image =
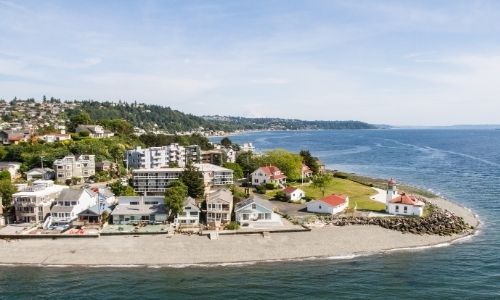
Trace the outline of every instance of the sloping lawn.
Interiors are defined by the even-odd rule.
[[[367,186],[348,180],[337,178],[333,178],[332,183],[325,189],[325,196],[332,194],[344,194],[349,196],[349,208],[353,208],[357,203],[357,210],[370,210],[377,211],[385,209],[385,205],[379,202],[371,200],[370,197],[376,193],[373,189]],[[306,195],[315,199],[319,199],[323,197],[321,190],[312,186],[304,186],[299,187],[306,192]]]

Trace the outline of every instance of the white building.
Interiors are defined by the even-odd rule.
[[[235,205],[235,211],[236,221],[244,227],[258,228],[262,228],[279,226],[283,225],[281,218],[278,214],[274,213],[272,204],[267,200],[262,198],[254,194],[247,199],[240,202]]]
[[[84,132],[89,132],[89,136],[93,138],[108,138],[114,136],[114,133],[108,130],[105,130],[102,126],[98,125],[78,125],[77,129],[76,127],[76,131],[77,133]]]
[[[65,189],[60,194],[55,201],[50,211],[50,220],[45,227],[52,225],[65,225],[70,224],[74,220],[78,218],[78,214],[87,209],[97,204],[97,194],[89,189]]]
[[[10,173],[11,179],[17,178],[16,177],[19,170],[20,170],[21,164],[16,162],[0,162],[0,171],[2,171],[6,170]]]
[[[318,200],[311,201],[306,204],[308,212],[328,214],[335,214],[339,213],[343,211],[348,207],[349,203],[349,198],[344,195],[339,195],[333,194]]]
[[[187,162],[199,162],[200,158],[200,153],[199,146],[196,145],[185,147],[175,143],[167,146],[146,148],[136,147],[138,148],[126,152],[125,162],[129,168],[136,169],[168,167],[170,165],[175,165],[179,167],[184,167]]]
[[[243,143],[245,144],[241,145],[240,150],[242,152],[255,152],[255,148],[252,143]]]
[[[26,184],[18,185],[19,192],[13,194],[13,202],[15,210],[16,220],[17,222],[30,223],[41,223],[50,212],[50,208],[53,202],[63,190],[67,189],[67,186],[54,185],[53,181],[43,180],[36,180],[30,187]]]
[[[396,182],[393,178],[388,181],[388,185],[386,197],[386,212],[396,215],[423,216],[424,211],[425,203],[419,200],[415,197],[404,193],[398,194],[397,189]]]
[[[174,222],[176,225],[185,226],[199,226],[200,209],[197,205],[195,199],[194,199],[190,197],[186,197],[183,206],[183,211],[177,214],[176,218],[175,218]]]
[[[118,197],[118,204],[111,213],[112,219],[112,223],[121,225],[141,223],[141,222],[152,223],[163,223],[167,221],[168,211],[164,204],[164,196],[125,196],[123,197]]]
[[[251,178],[252,176],[252,185],[256,186],[264,184],[271,183],[275,185],[282,186],[286,183],[286,177],[278,167],[274,166],[263,166],[265,167],[260,167],[252,173]]]
[[[290,187],[286,187],[283,191],[285,194],[286,198],[290,201],[295,202],[299,201],[303,198],[305,197],[305,193],[302,189],[294,187],[288,186]]]
[[[62,141],[71,140],[71,136],[68,134],[58,133],[54,133],[52,134],[46,134],[39,137],[40,139],[47,143],[62,142]]]
[[[91,176],[95,175],[95,155],[82,155],[78,156],[70,155],[63,158],[54,161],[53,166],[56,172],[56,181],[63,182],[67,180],[70,180],[74,177],[81,179],[87,179]]]
[[[207,194],[206,202],[207,208],[207,215],[206,213],[207,220],[207,224],[213,224],[213,225],[229,223],[231,220],[231,215],[233,208],[233,195],[231,191],[227,188],[222,188],[218,189],[212,190]]]
[[[233,170],[222,167],[216,165],[205,163],[200,163],[192,165],[196,168],[202,173],[204,182],[206,187],[230,185],[234,183],[233,176]]]
[[[26,172],[26,180],[30,181],[39,180],[37,179],[49,180],[53,180],[55,176],[55,171],[49,168],[34,168]]]

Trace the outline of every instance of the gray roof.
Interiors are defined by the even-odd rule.
[[[60,194],[57,199],[57,201],[65,201],[78,200],[84,192],[88,192],[89,194],[94,195],[95,194],[91,191],[86,189],[74,189],[68,188],[70,189],[64,189]]]
[[[54,170],[50,168],[34,168],[28,171],[27,172],[27,173],[36,172],[43,174],[49,172],[54,172]]]
[[[100,210],[99,211],[99,207],[97,204],[93,206],[88,208],[85,210],[77,214],[80,216],[87,216],[89,215],[98,216],[104,212],[111,212],[111,210],[110,208],[106,206],[103,209],[102,206]]]
[[[235,211],[239,210],[252,203],[255,203],[271,211],[273,211],[274,207],[273,206],[269,201],[270,200],[263,199],[262,197],[255,194],[252,194],[250,197],[242,201],[241,201],[235,205]]]
[[[147,215],[166,214],[167,212],[164,204],[150,205],[138,204],[140,205],[128,205],[118,204],[112,212],[111,215]]]
[[[183,207],[189,206],[191,207],[190,211],[198,211],[200,210],[198,206],[196,204],[196,200],[194,198],[190,197],[186,197],[183,204],[185,206]]]
[[[229,189],[225,188],[220,188],[222,189],[217,189],[209,193],[207,197],[207,202],[215,202],[220,201],[228,203],[230,203],[233,201],[233,197],[232,193]]]

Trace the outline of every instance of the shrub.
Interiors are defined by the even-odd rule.
[[[286,195],[283,191],[280,191],[276,192],[276,193],[274,197],[275,200],[280,201],[287,201]]]
[[[228,230],[238,230],[240,227],[240,225],[236,222],[233,221],[228,224],[227,224],[225,228]]]
[[[265,194],[267,189],[266,190],[266,186],[262,185],[261,186],[257,186],[256,188],[256,192],[260,194]]]
[[[276,188],[275,184],[271,183],[266,183],[265,186],[266,189],[270,190],[274,190]]]
[[[304,199],[307,203],[308,202],[312,200],[313,200],[313,198],[309,196],[305,196],[304,198],[303,196],[303,201]]]

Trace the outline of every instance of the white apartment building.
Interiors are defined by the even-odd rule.
[[[70,155],[61,159],[55,160],[53,164],[56,174],[56,182],[63,182],[74,177],[81,178],[85,180],[91,176],[95,175],[95,155],[82,155],[78,156]]]
[[[173,181],[179,180],[184,168],[148,168],[146,169],[137,169],[132,171],[132,184],[136,192],[143,195],[163,195],[169,184]],[[233,171],[229,169],[214,165],[201,163],[192,165],[199,170],[202,174],[205,186],[208,188],[212,186],[221,186],[233,184]]]
[[[167,146],[146,148],[136,147],[138,148],[126,152],[125,162],[129,168],[133,169],[156,168],[165,167],[174,164],[180,167],[184,167],[188,161],[191,162],[198,162],[200,153],[198,146],[189,146],[185,147],[175,143]]]
[[[26,184],[18,185],[19,192],[13,194],[13,203],[15,208],[16,222],[39,223],[44,220],[45,216],[49,214],[51,205],[63,190],[67,189],[67,186],[55,185],[53,181],[45,180],[37,180],[30,187]]]

